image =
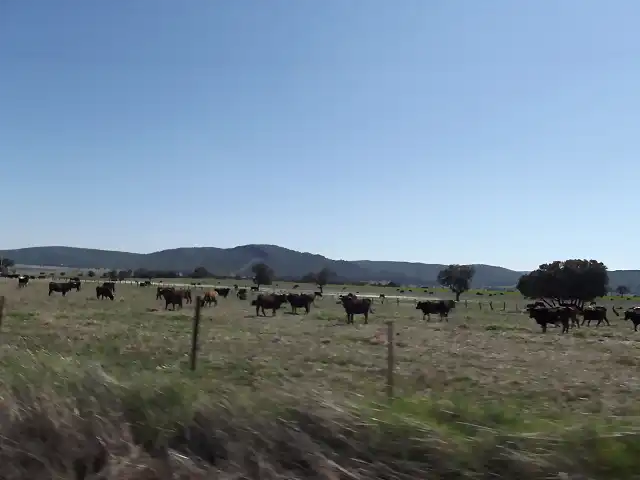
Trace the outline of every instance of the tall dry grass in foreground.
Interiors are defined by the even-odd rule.
[[[152,374],[144,374],[128,385],[119,384],[96,367],[84,367],[70,360],[24,357],[3,380],[0,410],[0,478],[7,480],[72,479],[93,478],[127,480],[158,479],[242,479],[344,479],[507,478],[516,479],[583,478],[614,479],[640,478],[640,431],[613,418],[603,425],[586,417],[581,425],[536,424],[504,405],[478,409],[460,400],[399,399],[389,406],[359,405],[332,405],[310,397],[292,397],[283,392],[248,392],[220,387],[218,395],[202,394],[189,379],[164,383]]]

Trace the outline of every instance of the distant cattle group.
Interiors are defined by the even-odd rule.
[[[290,313],[296,316],[301,308],[308,315],[317,299],[323,297],[322,291],[303,293],[283,292],[261,293],[258,286],[240,288],[237,284],[232,287],[216,287],[211,290],[204,290],[199,294],[201,307],[218,306],[220,299],[227,299],[233,290],[238,300],[246,300],[249,294],[252,294],[251,306],[255,307],[255,316],[266,316],[266,310],[270,311],[272,316],[284,305],[289,305],[291,309]],[[547,331],[549,326],[561,327],[560,331],[565,334],[572,328],[591,325],[594,321],[597,328],[602,324],[610,326],[606,307],[592,303],[586,306],[578,303],[559,304],[536,301],[525,306],[524,312],[539,325],[543,333]],[[374,312],[372,298],[362,297],[357,292],[338,295],[337,301],[345,311],[347,324],[353,324],[356,315],[363,315],[364,324],[368,324],[369,314]],[[165,310],[180,308],[193,302],[192,288],[182,288],[161,285],[156,288],[156,299],[165,301]],[[441,321],[448,321],[450,313],[457,306],[454,300],[416,300],[415,308],[423,313],[422,320],[430,321],[432,315],[437,315]],[[79,277],[72,277],[65,281],[48,282],[48,296],[59,292],[64,298],[71,290],[81,291],[82,284]],[[96,298],[114,301],[116,292],[116,281],[107,281],[95,287]],[[640,328],[640,306],[626,309],[622,314],[612,306],[613,315],[623,316],[624,320],[632,322],[635,332]],[[33,276],[12,274],[8,277],[17,278],[17,284],[20,289],[27,287]],[[136,284],[142,287],[153,285],[149,279]],[[387,297],[382,292],[379,296],[380,303],[384,305]],[[294,285],[290,288],[297,291],[300,285]],[[197,283],[196,288],[204,288]],[[399,296],[395,299],[399,304]]]

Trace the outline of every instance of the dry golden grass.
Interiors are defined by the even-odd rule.
[[[640,333],[634,333],[631,325],[610,314],[611,327],[585,327],[563,336],[554,328],[543,336],[534,322],[517,310],[525,301],[512,294],[493,298],[495,310],[479,309],[476,301],[489,299],[469,296],[469,309],[459,304],[448,323],[424,322],[412,301],[377,303],[369,325],[344,325],[344,313],[332,297],[321,299],[309,315],[290,315],[285,308],[274,317],[256,318],[249,301],[221,298],[219,306],[203,309],[197,372],[187,371],[193,306],[171,313],[155,297],[155,289],[117,285],[116,301],[95,299],[95,284],[84,284],[82,292],[47,296],[46,282],[34,282],[22,290],[6,279],[0,285],[0,294],[8,298],[0,338],[4,419],[0,424],[0,435],[26,444],[18,448],[1,447],[0,478],[39,478],[37,471],[73,472],[73,459],[94,456],[104,444],[110,454],[104,478],[163,478],[161,472],[149,477],[134,468],[170,468],[188,478],[221,478],[243,472],[244,478],[328,478],[488,478],[496,474],[542,479],[562,472],[587,474],[595,478],[638,478],[640,467],[637,402]],[[395,320],[396,400],[388,406],[384,396],[386,360],[386,320]],[[10,472],[3,465],[22,451],[41,450],[44,437],[65,450],[34,454],[47,468],[30,464]],[[199,417],[206,441],[191,432],[181,444],[180,431],[194,426],[194,416]],[[23,425],[37,423],[45,434],[33,436]]]

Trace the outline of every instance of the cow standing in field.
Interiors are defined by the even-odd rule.
[[[27,286],[29,282],[29,277],[27,276],[19,276],[18,279],[18,286],[19,288],[23,288]]]
[[[217,294],[223,298],[227,298],[231,290],[230,288],[221,288],[219,287],[214,289]]]
[[[238,290],[237,291],[236,295],[238,299],[242,300],[246,300],[247,294],[248,293],[246,288],[242,288]]]
[[[342,304],[347,316],[347,324],[354,324],[354,314],[360,314],[364,315],[364,323],[368,325],[368,314],[374,312],[371,306],[372,302],[370,298],[360,299],[351,293],[345,296],[340,296],[340,300],[336,303]]]
[[[165,303],[165,310],[167,310],[170,304],[172,306],[172,310],[175,310],[176,306],[183,307],[183,295],[173,289],[169,288],[166,288],[161,290],[160,296],[164,299]]]
[[[111,292],[115,294],[115,282],[104,282],[102,285],[102,287],[109,289]]]
[[[212,291],[205,292],[201,300],[201,306],[206,306],[204,305],[210,306],[212,303],[217,306],[218,302],[217,298],[219,294],[216,290]]]
[[[577,319],[574,323],[576,316],[574,310],[567,306],[545,307],[537,306],[527,307],[530,317],[533,318],[541,327],[544,334],[547,330],[547,325],[552,324],[554,325],[561,324],[562,328],[562,333],[568,333],[570,324],[577,324]]]
[[[638,331],[638,327],[640,326],[640,307],[636,306],[635,307],[629,308],[624,312],[624,319],[625,321],[629,320],[633,323],[634,327],[634,331]],[[617,317],[619,314],[615,307],[612,307],[612,310]]]
[[[58,292],[62,294],[62,296],[66,296],[66,295],[72,288],[72,286],[67,282],[60,282],[62,283],[54,282],[50,282],[49,285],[49,296],[54,292]]]
[[[265,309],[272,310],[272,316],[275,316],[276,312],[281,306],[283,304],[287,302],[287,295],[283,294],[260,294],[256,299],[251,302],[251,305],[256,307],[256,316],[259,316],[259,312],[262,311],[262,315],[266,317]]]
[[[443,321],[445,318],[448,322],[448,316],[450,311],[455,308],[455,301],[451,300],[430,300],[426,301],[419,301],[416,305],[416,309],[423,311],[423,320],[427,317],[427,321],[430,321],[430,314],[438,314],[440,317],[440,321]]]
[[[108,298],[113,301],[114,299],[114,295],[113,291],[109,288],[103,285],[99,285],[101,286],[96,286],[96,298],[101,299]]]
[[[604,321],[608,327],[610,323],[607,318],[607,309],[603,306],[590,305],[579,311],[579,312],[583,317],[582,326],[586,322],[589,327],[591,321],[597,321],[596,328]]]
[[[307,315],[310,311],[310,308],[315,299],[315,295],[309,294],[292,294],[287,294],[286,298],[288,302],[292,308],[292,314],[297,314],[297,308],[304,308]]]

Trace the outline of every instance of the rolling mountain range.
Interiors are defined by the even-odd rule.
[[[86,268],[172,270],[188,273],[201,266],[217,275],[251,275],[251,268],[255,263],[264,262],[274,270],[278,278],[297,279],[310,272],[316,272],[327,266],[342,280],[359,281],[392,281],[402,284],[435,284],[438,273],[445,265],[389,261],[350,261],[329,259],[320,255],[296,251],[273,245],[250,244],[227,249],[211,247],[185,248],[170,249],[146,254],[57,246],[34,247],[0,251],[0,256],[11,258],[16,264],[37,265],[63,265],[68,268]],[[496,266],[477,264],[473,287],[491,287],[514,286],[523,273]],[[640,291],[640,270],[621,270],[610,272],[610,286],[626,285],[633,291]]]

